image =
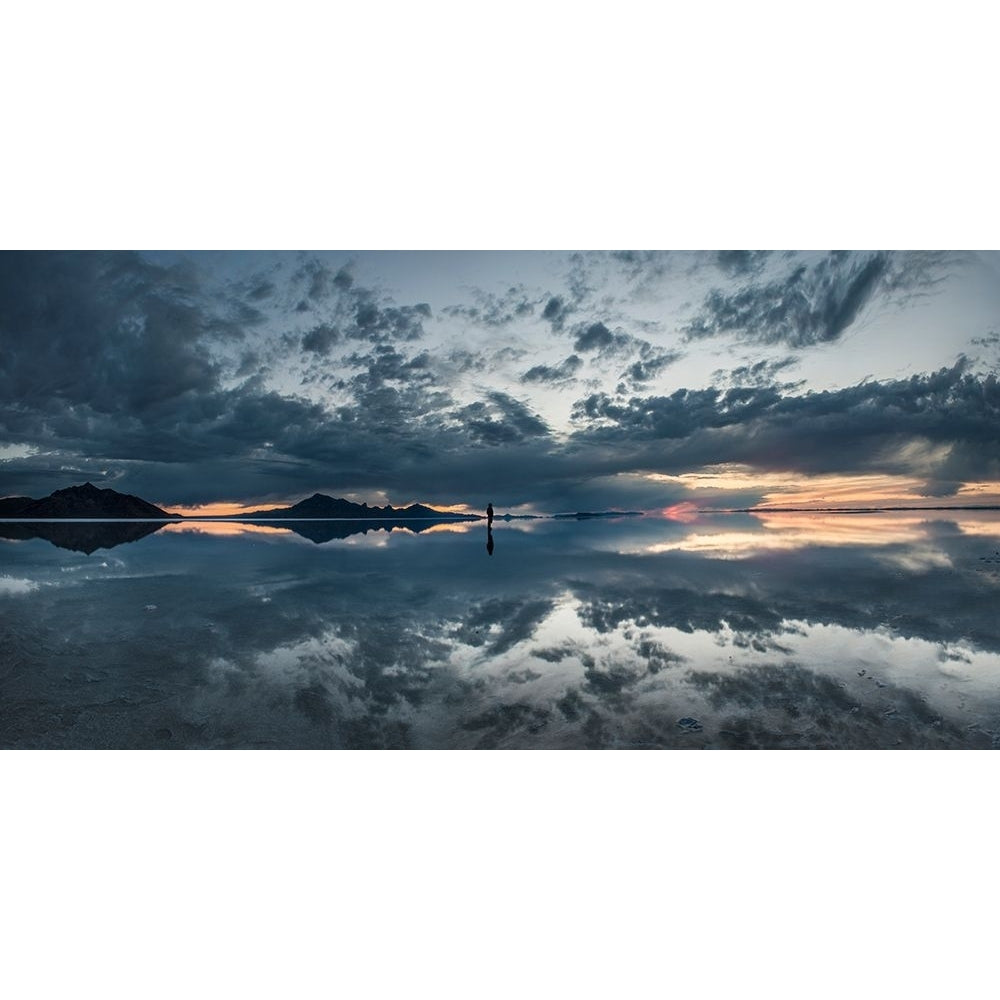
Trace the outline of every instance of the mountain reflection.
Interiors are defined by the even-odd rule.
[[[404,531],[412,534],[463,533],[472,530],[478,522],[440,522],[416,519],[391,520],[382,518],[367,520],[286,520],[273,524],[248,521],[194,520],[159,522],[127,521],[0,521],[0,538],[15,540],[44,539],[59,547],[88,554],[138,540],[159,531],[169,534],[198,534],[227,537],[296,534],[318,544],[373,532]]]
[[[995,611],[1000,584],[999,515],[953,516],[873,519],[860,537],[832,544],[824,527],[813,545],[748,549],[736,560],[726,551],[725,536],[782,534],[748,516],[705,521],[531,522],[531,531],[505,530],[498,556],[483,561],[480,523],[438,532],[376,521],[377,545],[298,545],[290,524],[244,526],[243,537],[269,545],[240,544],[230,522],[172,523],[99,565],[72,552],[8,545],[0,576],[2,745],[29,747],[423,747],[986,748],[1000,745],[1000,626]],[[294,522],[296,533],[320,542],[365,530],[356,522]],[[801,520],[782,529],[802,541],[806,531]],[[716,535],[718,546],[673,544]]]
[[[167,526],[165,522],[122,521],[100,521],[0,522],[0,538],[16,540],[43,539],[58,547],[90,555],[99,549],[109,549],[122,544],[134,542],[153,534]]]
[[[282,520],[278,523],[266,523],[247,521],[194,521],[174,522],[166,526],[166,531],[174,533],[190,533],[223,536],[286,535],[293,533],[318,544],[345,539],[357,534],[366,535],[370,532],[383,532],[402,531],[414,534],[422,533],[463,532],[470,530],[473,522],[438,522],[429,520],[411,519],[392,520],[382,518],[366,520]]]

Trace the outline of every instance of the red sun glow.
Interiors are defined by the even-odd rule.
[[[681,523],[692,523],[698,519],[698,508],[693,502],[683,501],[663,509],[661,513],[664,518]]]

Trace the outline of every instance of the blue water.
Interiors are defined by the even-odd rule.
[[[132,528],[60,525],[61,534],[36,537],[22,526],[0,525],[0,746],[33,748],[991,748],[1000,744],[1000,515],[989,511],[854,515],[714,515],[683,522],[648,517],[617,520],[496,522],[490,555],[484,523],[415,532],[404,528],[358,532],[312,523],[301,534],[277,525],[193,524]]]

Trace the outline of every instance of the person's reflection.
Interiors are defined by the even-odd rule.
[[[489,556],[492,556],[494,549],[494,539],[491,525],[488,523],[488,537],[486,547]]]

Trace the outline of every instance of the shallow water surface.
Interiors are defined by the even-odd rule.
[[[946,511],[869,514],[704,515],[675,521],[664,519],[498,521],[491,554],[484,523],[377,526],[342,521],[265,523],[0,523],[0,745],[5,747],[120,748],[993,748],[1000,744],[1000,512]]]

